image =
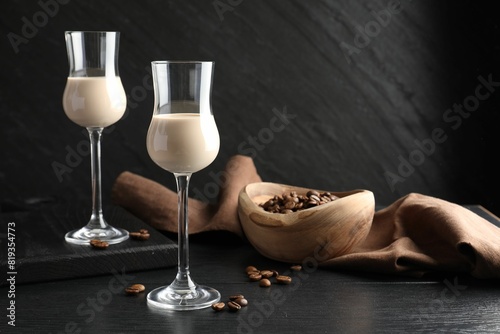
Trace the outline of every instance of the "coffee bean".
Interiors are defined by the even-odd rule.
[[[298,271],[302,270],[302,266],[300,265],[294,265],[289,268],[294,271]]]
[[[218,302],[211,305],[212,309],[218,312],[223,310],[225,306],[225,303],[223,302]]]
[[[246,299],[242,297],[243,298],[238,298],[233,301],[238,304],[242,307],[246,307],[248,304],[248,303],[247,299]]]
[[[130,287],[129,287],[125,288],[125,290],[126,294],[131,295],[136,295],[140,293],[139,289],[134,288]]]
[[[282,284],[290,284],[292,280],[292,278],[288,276],[282,275],[280,275],[276,277],[276,279],[277,283]]]
[[[229,300],[234,301],[238,299],[244,299],[244,295],[240,294],[235,294],[237,295],[233,295],[229,296]]]
[[[267,210],[269,207],[274,205],[274,201],[272,199],[267,201],[262,205],[263,208]]]
[[[278,271],[273,269],[271,271],[273,272],[273,276],[275,277],[279,275]]]
[[[314,200],[310,199],[312,200],[309,200],[306,204],[307,207],[313,207],[318,205],[318,202]]]
[[[314,195],[315,196],[320,196],[319,192],[318,192],[315,190],[309,190],[306,194],[306,196],[310,197]]]
[[[260,273],[257,273],[249,275],[250,282],[251,281],[260,281],[262,279],[262,275]]]
[[[145,286],[141,284],[134,284],[129,287],[135,289],[139,290],[139,292],[141,292],[145,291]]]
[[[108,248],[109,244],[108,242],[96,239],[92,239],[90,242],[90,245],[95,248],[98,249],[104,249]]]
[[[135,232],[129,232],[129,236],[132,238],[136,240],[148,240],[150,238],[150,234],[146,232],[147,233]]]
[[[232,301],[228,302],[228,308],[232,311],[237,311],[241,309],[241,305],[240,305],[234,301]]]
[[[125,292],[129,295],[136,295],[144,291],[145,291],[145,286],[141,284],[133,284],[125,288]]]
[[[311,198],[309,199],[316,201],[316,202],[320,202],[321,201],[320,197],[315,195],[312,195],[308,197]]]
[[[273,272],[269,270],[263,270],[259,272],[261,273],[259,274],[261,274],[263,278],[269,278],[273,276]]]
[[[261,287],[270,287],[271,285],[271,281],[268,279],[264,278],[260,280],[259,285]]]
[[[255,272],[259,270],[254,266],[247,266],[245,270],[245,271],[248,275],[249,272]]]
[[[137,290],[140,292],[142,292],[147,289],[146,288],[144,285],[140,284],[131,284],[133,285],[129,286],[130,289]]]

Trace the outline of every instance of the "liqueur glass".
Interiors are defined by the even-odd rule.
[[[178,263],[176,276],[170,285],[154,289],[147,296],[148,305],[159,308],[174,310],[193,310],[207,307],[220,300],[220,293],[215,289],[194,283],[190,275],[189,261],[188,218],[188,188],[191,175],[211,164],[218,154],[220,143],[219,135],[211,107],[211,91],[214,63],[193,61],[152,61],[152,70],[155,102],[152,119],[147,134],[147,150],[152,160],[162,168],[174,174],[176,181],[178,197]]]
[[[66,31],[65,36],[69,65],[69,72],[63,96],[63,107],[68,119],[88,130],[90,141],[91,164],[92,210],[90,219],[86,226],[69,232],[64,236],[67,242],[77,244],[89,244],[90,240],[96,239],[115,244],[128,239],[129,235],[126,230],[110,226],[103,218],[101,192],[101,148],[100,144],[102,133],[104,128],[113,124],[123,117],[126,107],[126,97],[118,70],[119,32],[91,31]]]

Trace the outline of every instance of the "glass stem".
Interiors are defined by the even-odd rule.
[[[195,283],[190,279],[189,264],[189,246],[188,223],[188,190],[191,174],[182,174],[174,173],[176,180],[178,196],[178,270],[175,281],[170,286],[179,293],[187,293],[192,292],[196,288]]]
[[[87,128],[90,140],[91,162],[91,171],[92,193],[92,214],[87,227],[92,228],[105,228],[108,226],[103,217],[102,208],[101,185],[101,139],[103,128]]]

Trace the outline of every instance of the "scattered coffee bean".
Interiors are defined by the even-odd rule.
[[[259,272],[261,273],[259,274],[261,274],[263,278],[269,278],[273,276],[273,272],[269,270],[263,270]]]
[[[251,272],[255,272],[259,270],[254,266],[247,266],[245,270],[245,271],[248,275]]]
[[[229,300],[232,301],[234,301],[238,299],[243,299],[244,297],[244,295],[240,294],[235,294],[237,295],[233,295],[229,296]]]
[[[264,278],[260,280],[259,285],[261,287],[270,287],[271,285],[271,281],[269,279],[265,278]]]
[[[130,286],[131,288],[139,290],[139,292],[141,292],[145,291],[145,286],[142,284],[134,284]]]
[[[145,291],[145,286],[141,284],[134,284],[132,285],[131,285],[126,288],[125,287],[125,292],[129,295],[136,295],[144,291]]]
[[[274,276],[276,283],[286,285],[290,285],[292,281],[292,277],[284,275],[280,275],[277,270],[273,269],[267,270],[259,270],[253,266],[248,266],[244,269],[251,281],[259,281],[259,287],[270,287],[272,284],[269,278]],[[244,307],[248,306],[249,303],[243,294],[236,293],[238,294],[229,295],[227,305],[228,309],[232,312],[236,312],[240,310]],[[218,312],[224,309],[226,304],[222,302],[212,304],[212,309]],[[302,266],[298,264],[290,265],[290,270],[294,271],[298,271],[302,270]],[[297,195],[292,192],[291,191],[290,196]]]
[[[251,271],[247,272],[248,277],[249,276],[253,274],[260,274],[260,271],[258,270],[254,271]]]
[[[243,297],[239,298],[238,298],[233,301],[238,304],[242,307],[246,307],[248,304],[248,300]]]
[[[264,203],[259,204],[264,210],[273,213],[279,213],[286,214],[309,208],[328,203],[338,198],[338,197],[328,192],[319,193],[317,190],[310,190],[304,195],[298,195],[296,191],[292,191],[288,193],[284,193],[280,196],[276,195]]]
[[[134,288],[130,287],[129,287],[125,288],[125,290],[126,294],[131,295],[136,295],[140,293],[139,289]]]
[[[223,310],[225,306],[225,303],[223,302],[218,302],[211,305],[212,309],[218,312]]]
[[[138,232],[129,232],[129,236],[133,239],[138,240],[148,240],[150,237],[150,235],[148,231],[144,229],[142,229]]]
[[[262,275],[260,273],[257,273],[249,275],[249,279],[252,281],[260,281],[262,279]]]
[[[232,311],[236,311],[240,310],[242,306],[234,301],[232,301],[228,302],[228,308]]]
[[[109,244],[108,242],[96,239],[92,239],[90,242],[90,245],[95,248],[98,249],[104,249],[108,248]]]
[[[292,278],[288,276],[282,275],[280,275],[276,277],[276,279],[277,283],[282,284],[291,284],[292,280]]]

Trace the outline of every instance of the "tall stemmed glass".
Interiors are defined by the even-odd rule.
[[[70,70],[63,97],[63,107],[68,118],[77,124],[87,129],[90,136],[92,192],[92,213],[88,224],[82,228],[68,232],[64,237],[67,242],[77,244],[87,244],[93,239],[98,239],[113,244],[121,242],[128,239],[128,231],[110,226],[103,218],[101,194],[101,153],[100,140],[104,128],[117,122],[124,114],[126,107],[126,96],[119,76],[118,67],[119,32],[108,32],[70,31],[65,32],[65,36]]]
[[[148,304],[154,307],[175,310],[192,310],[207,307],[220,300],[220,293],[212,288],[196,284],[190,277],[189,262],[188,218],[188,188],[191,175],[209,165],[217,156],[220,143],[218,131],[211,108],[211,88],[214,62],[153,61],[152,68],[155,101],[153,115],[147,136],[147,149],[152,160],[162,168],[173,173],[176,179],[178,198],[178,269],[176,277],[170,285],[157,288],[147,295]]]

